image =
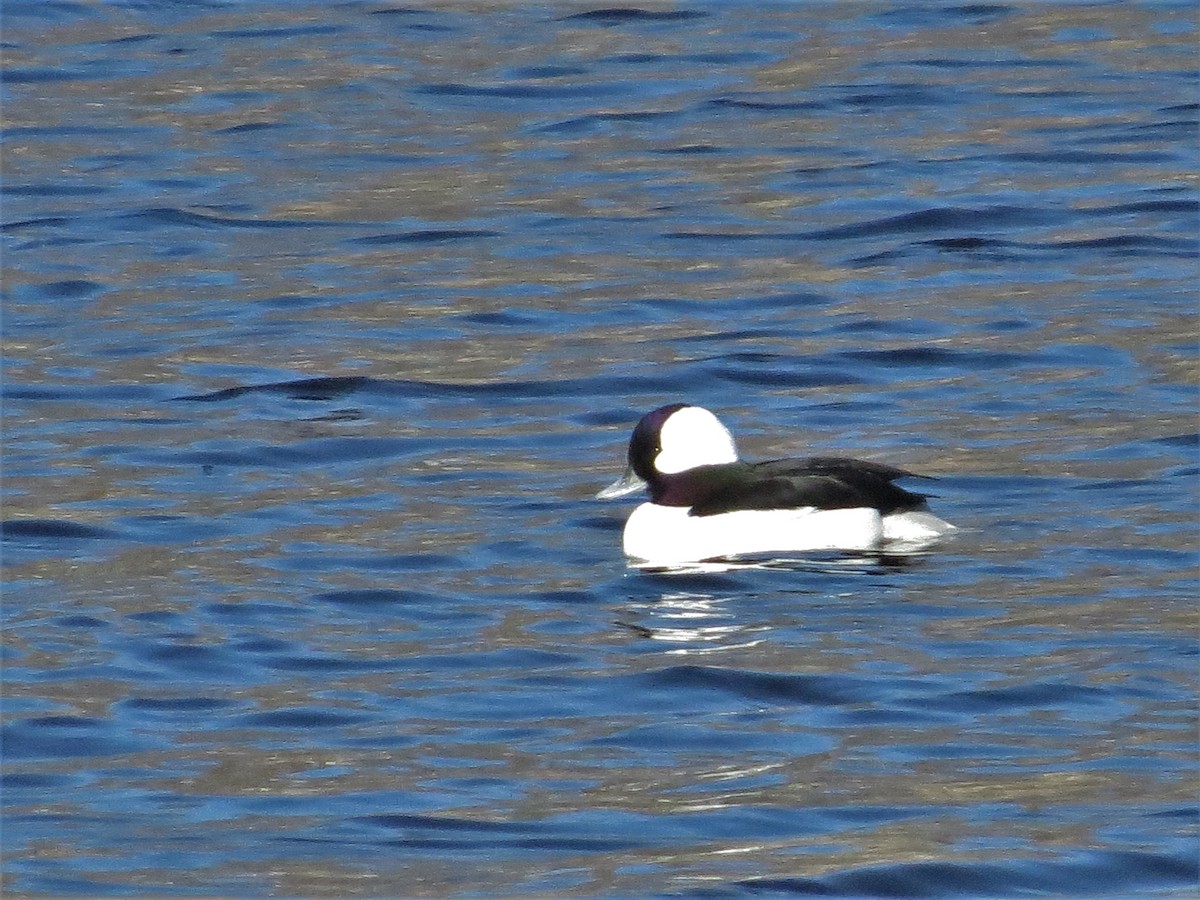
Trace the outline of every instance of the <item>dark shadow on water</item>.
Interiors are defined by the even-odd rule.
[[[1200,873],[1196,859],[1156,853],[1107,851],[1075,855],[1065,860],[960,863],[935,861],[867,867],[847,870],[818,877],[756,879],[735,883],[736,893],[763,896],[905,897],[1015,896],[1029,894],[1078,897],[1121,896],[1126,889],[1142,893],[1149,888],[1180,889],[1196,886]],[[707,896],[720,896],[723,892],[711,892]]]
[[[41,539],[60,540],[84,540],[113,539],[119,537],[118,533],[106,528],[63,520],[33,519],[14,519],[0,522],[0,539],[5,541],[16,540],[37,540]]]

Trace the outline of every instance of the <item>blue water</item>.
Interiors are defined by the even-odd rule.
[[[1197,786],[1197,101],[1195,4],[680,4],[676,6],[86,3],[9,0],[4,4],[3,353],[3,890],[7,896],[1013,896],[1190,895],[1200,887]],[[629,570],[619,551],[625,506],[590,499],[621,470],[627,434],[642,412],[677,399],[709,406],[732,427],[747,458],[850,453],[936,476],[934,509],[961,529],[944,547],[907,559],[800,558],[775,566],[683,575]]]

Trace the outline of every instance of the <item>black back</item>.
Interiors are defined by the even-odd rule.
[[[868,461],[831,457],[802,458],[754,463],[737,463],[703,466],[675,474],[652,473],[648,481],[652,501],[661,505],[691,507],[690,515],[707,516],[741,510],[770,510],[809,507],[823,509],[874,508],[885,514],[926,508],[925,496],[896,486],[892,481],[902,477],[922,477],[898,468]]]

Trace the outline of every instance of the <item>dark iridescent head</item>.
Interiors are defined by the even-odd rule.
[[[738,458],[735,444],[730,433],[711,412],[700,407],[677,403],[661,407],[645,415],[634,429],[628,448],[628,469],[623,477],[596,495],[604,500],[635,492],[665,475],[675,474],[698,466],[736,462]]]
[[[627,458],[628,468],[644,481],[650,481],[654,475],[654,463],[662,451],[662,432],[669,418],[680,410],[688,408],[686,404],[676,403],[661,407],[643,416],[633,431],[628,447]]]

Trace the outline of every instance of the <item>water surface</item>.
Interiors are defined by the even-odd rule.
[[[682,4],[676,6],[44,3],[5,3],[3,243],[4,889],[7,895],[474,896],[947,896],[1188,894],[1197,888],[1196,543],[1197,14],[1193,4]],[[628,431],[645,410],[679,399],[712,407],[734,429],[746,457],[851,453],[937,476],[935,508],[961,531],[938,551],[907,559],[806,558],[775,566],[672,576],[628,569],[619,550],[624,507],[589,499],[621,470]]]

